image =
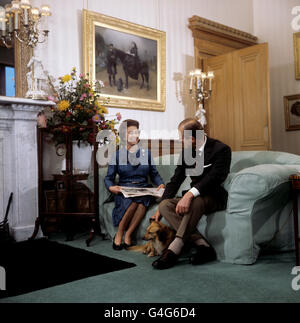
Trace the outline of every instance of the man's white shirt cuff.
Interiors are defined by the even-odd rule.
[[[195,198],[199,196],[200,196],[200,194],[198,190],[194,187],[190,189],[189,192],[193,194]]]

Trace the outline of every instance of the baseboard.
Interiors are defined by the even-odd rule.
[[[19,227],[12,227],[10,231],[10,232],[12,236],[17,242],[22,241],[28,240],[32,235],[34,231],[35,226],[33,225],[29,226]],[[40,228],[36,238],[42,238],[43,236],[43,234]]]

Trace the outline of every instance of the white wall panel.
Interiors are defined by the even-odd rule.
[[[139,120],[144,131],[141,138],[177,138],[177,125],[188,114],[187,110],[191,108],[192,101],[186,94],[182,102],[176,98],[176,86],[180,85],[173,78],[180,75],[186,80],[183,86],[187,87],[187,76],[193,65],[194,48],[192,34],[188,27],[188,18],[196,15],[206,18],[252,33],[253,29],[253,17],[252,0],[168,0],[84,0],[47,0],[33,0],[34,4],[39,6],[48,2],[52,9],[53,14],[50,20],[50,31],[48,43],[39,46],[38,52],[46,68],[53,75],[57,77],[69,72],[73,66],[82,69],[82,61],[81,10],[86,9],[153,28],[162,30],[166,32],[166,91],[167,101],[165,113],[122,109],[110,109],[112,113],[120,111],[124,118],[134,118]]]
[[[282,151],[293,153],[300,154],[300,131],[287,132],[285,129],[285,119],[283,97],[289,95],[300,94],[300,81],[295,80],[294,63],[293,33],[297,32],[292,29],[291,23],[294,17],[291,12],[293,7],[300,5],[299,0],[253,0],[254,16],[254,34],[259,37],[260,42],[268,42],[270,54],[270,86],[271,108],[271,116],[272,134],[273,150]]]

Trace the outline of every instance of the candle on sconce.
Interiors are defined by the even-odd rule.
[[[201,83],[200,85],[201,80],[200,76],[195,77],[197,78],[197,90],[199,90],[201,85]]]
[[[202,73],[201,69],[196,69],[194,73],[195,77],[196,75],[197,85],[197,90],[199,90],[201,86],[201,71]]]
[[[4,7],[0,6],[0,19],[6,18],[5,17],[5,11]]]
[[[28,23],[28,9],[24,9],[24,25],[26,25],[27,27]]]
[[[0,29],[2,33],[3,36],[5,36],[6,32],[6,25],[5,18],[0,18]]]
[[[34,21],[38,21],[40,12],[38,8],[34,7],[36,8],[32,8],[31,11],[32,17]]]
[[[212,91],[212,81],[214,77],[214,73],[212,72],[208,72],[209,86],[209,91]]]
[[[20,21],[19,19],[19,15],[21,11],[20,10],[20,5],[19,1],[15,0],[17,1],[12,1],[11,4],[12,4],[11,11],[14,15],[14,28],[15,30],[19,30]]]
[[[4,7],[0,7],[0,30],[2,31],[2,35],[5,35],[6,29],[6,24],[5,11]]]
[[[24,25],[26,25],[27,26],[29,22],[29,10],[31,7],[30,0],[21,0],[20,7],[21,5],[21,7],[24,11]]]
[[[30,0],[21,0],[20,5],[22,9],[26,9],[24,8],[29,9],[31,8]]]
[[[48,23],[48,17],[52,15],[51,14],[50,7],[48,5],[44,5],[43,7],[42,5],[41,12],[41,28],[43,31],[47,31],[49,30]]]
[[[13,19],[11,11],[11,4],[8,4],[5,6],[6,16],[8,20],[8,31],[10,34],[13,30]]]
[[[50,7],[47,5],[43,5],[41,9],[41,15],[44,16],[51,16],[51,14]]]
[[[192,70],[189,75],[190,75],[190,91],[192,91],[193,87],[194,76],[194,72]]]

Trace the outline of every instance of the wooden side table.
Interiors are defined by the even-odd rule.
[[[88,208],[83,210],[74,201],[74,196],[77,203],[84,201],[82,199],[76,198],[75,186],[78,181],[85,180],[88,178],[88,174],[73,174],[73,152],[72,148],[73,144],[73,132],[71,131],[64,133],[66,150],[66,168],[63,172],[63,174],[52,174],[55,185],[54,194],[54,202],[50,211],[47,206],[44,185],[43,155],[44,149],[43,141],[44,135],[52,132],[64,125],[70,127],[74,125],[66,124],[62,124],[58,126],[45,128],[37,128],[38,150],[38,171],[39,193],[39,215],[35,223],[35,228],[30,240],[33,240],[36,236],[40,226],[44,234],[45,228],[44,224],[46,218],[60,218],[85,217],[91,219],[91,227],[88,239],[86,240],[86,244],[88,247],[96,234],[104,238],[104,236],[101,232],[99,220],[99,182],[98,165],[96,160],[96,156],[98,148],[98,142],[96,142],[97,127],[95,125],[89,126],[75,125],[77,128],[90,128],[93,133],[93,144],[94,150],[93,157],[94,181],[94,190],[93,194],[88,194]],[[67,239],[72,238],[69,234]]]
[[[295,174],[290,176],[289,178],[291,181],[292,190],[293,202],[293,207],[294,227],[294,237],[295,241],[296,259],[296,266],[299,266],[299,243],[300,239],[299,236],[298,217],[298,194],[300,191],[300,172],[299,174]]]

